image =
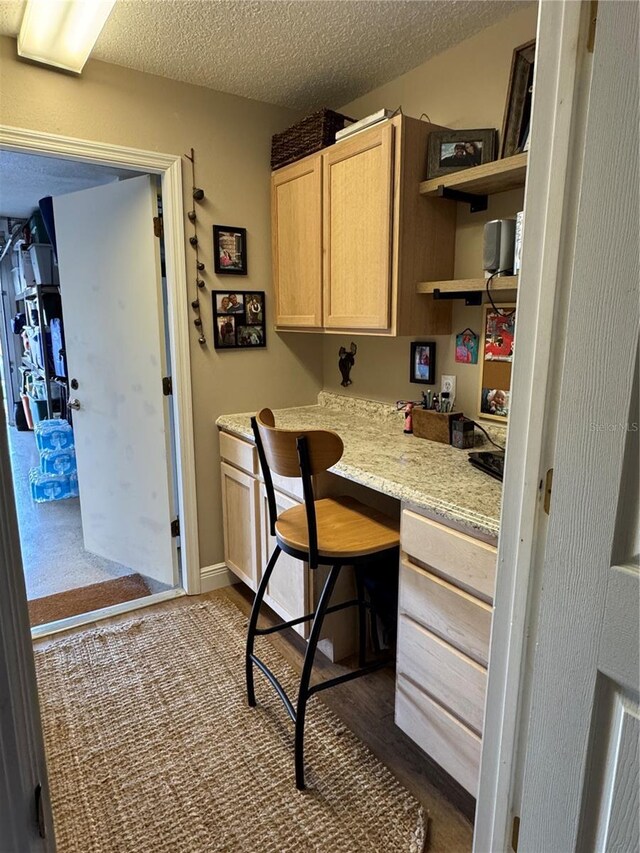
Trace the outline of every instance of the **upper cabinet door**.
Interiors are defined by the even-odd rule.
[[[317,156],[278,170],[272,176],[272,218],[273,266],[276,297],[276,325],[281,327],[318,328],[322,327],[322,157]]]
[[[391,326],[391,269],[393,178],[393,125],[387,123],[333,147],[324,156],[324,325],[328,328],[385,330]]]

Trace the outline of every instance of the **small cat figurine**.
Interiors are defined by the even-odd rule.
[[[342,376],[341,386],[346,387],[351,384],[350,373],[355,361],[355,357],[357,350],[356,344],[352,342],[350,347],[350,351],[348,351],[343,347],[340,348],[339,353],[339,369]]]

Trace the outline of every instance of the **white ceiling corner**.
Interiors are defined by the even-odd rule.
[[[524,4],[518,0],[118,0],[92,54],[92,58],[138,70],[307,112],[322,106],[338,107],[394,78],[513,12]],[[1,0],[0,5],[0,34],[15,36],[19,30],[24,0]]]

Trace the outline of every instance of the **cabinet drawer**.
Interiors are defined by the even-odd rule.
[[[257,475],[259,470],[257,456],[257,452],[254,445],[246,441],[237,438],[225,432],[220,432],[219,436],[220,444],[220,454],[222,458],[233,465],[253,475]]]
[[[409,555],[430,567],[435,573],[472,592],[479,595],[489,601],[493,601],[497,552],[495,547],[405,509],[402,513],[401,540],[401,548]]]
[[[400,675],[398,676],[396,690],[395,721],[398,726],[444,769],[476,798],[477,792],[481,750],[481,739],[438,704]]]
[[[477,733],[482,734],[487,670],[407,617],[400,615],[398,627],[397,656],[397,672],[411,680]]]
[[[493,610],[491,606],[448,582],[403,559],[400,570],[399,599],[399,613],[407,615],[485,667],[488,665],[489,644]]]

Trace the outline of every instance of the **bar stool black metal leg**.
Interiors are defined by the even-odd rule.
[[[355,566],[355,573],[358,604],[359,649],[359,666],[362,667],[366,665],[367,626],[367,610],[365,602],[365,590],[363,574],[363,570],[361,566]]]
[[[247,694],[249,706],[254,707],[256,706],[253,671],[253,662],[251,658],[254,649],[255,631],[256,631],[260,608],[272,573],[281,551],[282,550],[277,544],[263,573],[253,604],[248,627],[245,659]]]
[[[318,603],[309,638],[300,681],[295,726],[295,764],[296,784],[297,790],[304,790],[305,786],[304,777],[304,728],[307,702],[309,697],[308,693],[315,653],[319,639],[326,610],[329,604],[332,593],[341,568],[341,565],[334,565],[327,578]]]

